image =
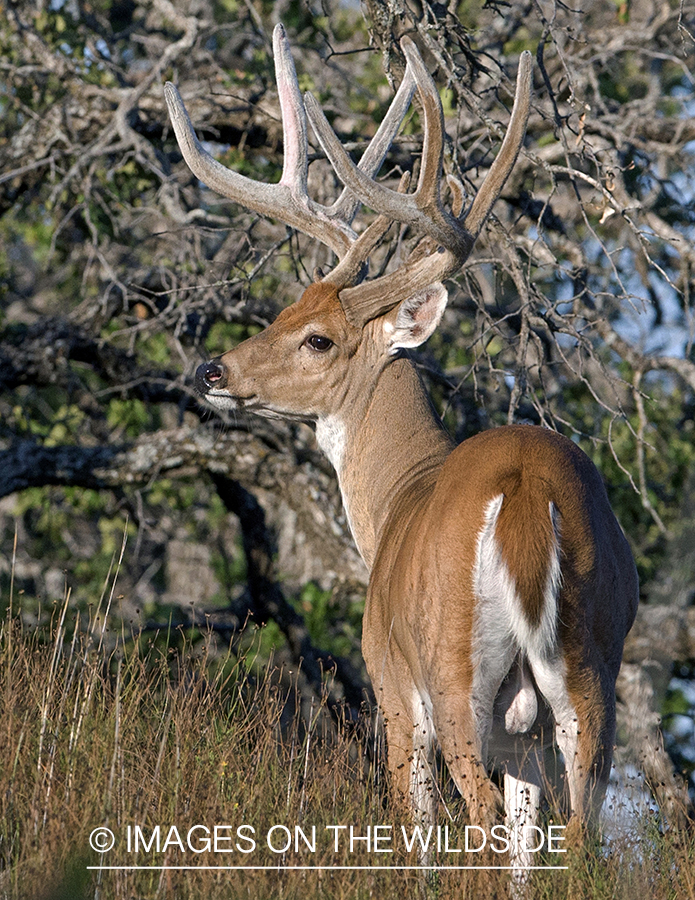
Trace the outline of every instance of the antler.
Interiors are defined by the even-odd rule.
[[[521,53],[515,99],[510,123],[501,148],[469,210],[463,216],[463,188],[453,176],[446,178],[454,196],[453,213],[443,207],[440,194],[444,137],[444,117],[438,91],[413,42],[405,37],[401,43],[407,62],[404,78],[388,111],[358,165],[354,164],[340,143],[314,97],[308,93],[302,101],[290,48],[283,26],[278,24],[273,31],[274,59],[283,126],[284,160],[282,177],[278,184],[259,183],[228,169],[206,152],[198,141],[180,95],[172,83],[165,84],[165,98],[182,155],[195,175],[222,195],[254,211],[279,220],[324,243],[336,253],[340,262],[325,279],[341,287],[339,296],[346,315],[353,324],[361,325],[396,305],[402,299],[456,271],[468,257],[477,236],[512,169],[523,141],[530,107],[532,64],[530,52]],[[397,192],[374,180],[406,114],[417,88],[424,114],[424,139],[421,169],[415,193],[408,194],[409,175],[402,178]],[[358,284],[365,272],[365,262],[394,220],[412,226],[428,236],[398,271]],[[307,114],[326,155],[346,188],[331,207],[314,202],[307,193],[308,167]],[[380,214],[358,238],[351,225],[361,202]]]
[[[197,138],[179,92],[169,81],[164,90],[170,116],[181,152],[190,169],[199,179],[222,195],[249,209],[272,218],[276,218],[329,246],[341,260],[344,283],[354,283],[366,257],[358,261],[355,253],[350,253],[358,237],[350,225],[361,202],[347,187],[334,204],[328,207],[313,201],[307,193],[308,157],[306,117],[289,44],[283,26],[279,23],[273,31],[273,45],[276,76],[283,124],[284,160],[282,178],[276,185],[257,182],[223,166],[204,150]],[[361,159],[358,169],[367,179],[372,178],[380,167],[410,105],[415,88],[413,75],[408,71],[385,117]],[[359,250],[370,252],[391,223],[377,220],[380,228],[371,228],[369,239],[360,241]]]
[[[532,71],[532,58],[528,51],[522,53],[519,63],[515,100],[509,126],[499,153],[467,213],[461,216],[462,190],[456,179],[448,178],[458,212],[455,216],[442,206],[440,195],[444,133],[443,112],[437,89],[411,39],[402,38],[401,45],[415,79],[424,114],[424,138],[422,162],[417,188],[413,194],[404,195],[366,177],[347,155],[312,95],[305,94],[305,106],[312,125],[325,152],[341,180],[368,206],[382,215],[418,229],[432,239],[429,254],[416,253],[395,272],[375,280],[341,290],[339,296],[347,317],[355,324],[361,324],[385,312],[406,297],[458,270],[469,255],[480,231],[514,165],[523,141],[530,107]]]

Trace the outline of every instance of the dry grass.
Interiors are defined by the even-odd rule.
[[[46,900],[89,898],[302,898],[509,897],[507,872],[442,871],[428,880],[414,871],[279,871],[187,870],[95,871],[87,866],[110,865],[178,866],[225,865],[401,866],[417,862],[398,838],[401,826],[411,829],[401,810],[389,805],[367,720],[357,727],[334,721],[320,701],[313,708],[309,725],[298,713],[291,680],[269,667],[263,675],[253,674],[251,653],[220,659],[186,645],[175,652],[126,639],[107,644],[100,614],[80,625],[66,598],[46,628],[31,630],[10,609],[0,631],[0,694],[3,710],[0,726],[0,898],[42,898]],[[644,820],[642,840],[543,860],[568,865],[568,871],[535,871],[528,895],[533,897],[652,898],[695,899],[695,853],[692,830],[663,833],[656,822]],[[184,843],[193,825],[253,826],[258,847],[253,852],[199,853],[177,847],[174,832],[165,851],[163,845],[173,824]],[[367,825],[392,825],[394,853],[350,852],[346,829],[337,854],[327,825],[351,825],[364,836]],[[300,826],[309,837],[316,826],[316,850],[274,854],[265,845],[265,835],[273,825]],[[138,824],[147,838],[160,825],[160,852],[127,852],[127,835]],[[99,826],[109,827],[117,840],[113,849],[101,856],[90,848],[90,833]],[[459,833],[451,845],[464,846]],[[109,605],[108,591],[100,606]]]

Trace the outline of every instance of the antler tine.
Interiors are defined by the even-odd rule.
[[[409,108],[416,88],[416,83],[411,68],[408,66],[397,92],[376,132],[362,156],[357,168],[371,179],[377,174],[397,134]],[[362,202],[359,196],[346,187],[336,202],[328,210],[328,214],[351,224],[358,209]]]
[[[367,260],[393,223],[392,219],[384,215],[379,215],[356,240],[349,251],[339,263],[323,280],[343,287],[347,285],[354,285],[364,273]],[[410,184],[411,172],[404,172],[401,177],[398,189],[400,193],[406,193]]]
[[[444,134],[442,106],[436,87],[413,42],[405,37],[401,44],[423,105],[425,137],[421,170],[416,191],[410,195],[404,195],[390,189],[372,179],[359,167],[354,164],[338,140],[315,98],[310,94],[305,94],[305,107],[310,121],[325,152],[339,177],[350,190],[372,209],[395,220],[415,227],[436,240],[438,244],[460,253],[468,244],[468,234],[458,221],[443,209],[439,196]]]
[[[412,39],[405,37],[401,41],[401,46],[409,66],[413,69],[423,110],[423,142],[421,166],[418,183],[413,199],[418,208],[444,229],[445,233],[451,230],[454,223],[446,213],[441,205],[439,184],[441,178],[445,132],[443,109],[437,88]],[[451,242],[450,237],[448,243],[444,241],[443,246],[449,246]]]
[[[170,117],[183,157],[194,175],[220,194],[249,209],[272,218],[276,218],[329,246],[340,259],[345,256],[356,236],[347,223],[327,215],[326,208],[311,200],[307,193],[307,159],[306,118],[288,41],[283,27],[279,24],[274,28],[273,39],[276,71],[283,123],[285,154],[282,179],[278,184],[267,184],[255,181],[226,168],[205,151],[198,140],[180,95],[173,83],[166,83],[164,90]]]
[[[531,52],[525,50],[520,57],[518,69],[515,97],[509,124],[500,150],[464,219],[467,228],[474,237],[478,235],[483,225],[513,168],[523,143],[530,109],[533,64]]]
[[[438,251],[426,257],[413,256],[398,270],[373,281],[345,288],[339,294],[347,318],[355,325],[361,325],[385,312],[407,297],[435,282],[442,280],[458,270],[470,253],[476,238],[501,191],[522,146],[530,107],[532,79],[532,59],[529,51],[523,51],[519,63],[515,99],[509,126],[499,153],[467,214],[451,217],[461,241],[459,249],[452,249],[451,243],[439,241],[441,245]],[[454,208],[459,214],[462,206],[462,190],[456,179],[448,181],[454,193]],[[431,237],[435,237],[431,231],[424,230]]]
[[[279,24],[274,28],[272,40],[276,78],[283,128],[283,170],[280,184],[286,185],[298,196],[307,197],[308,163],[308,151],[306,118],[290,46],[283,26]]]
[[[217,192],[251,210],[279,220],[322,242],[333,250],[341,261],[326,280],[343,285],[355,285],[364,271],[365,261],[393,220],[419,228],[438,249],[426,256],[415,254],[395,272],[375,280],[341,289],[340,298],[347,317],[354,324],[362,324],[396,305],[403,298],[455,272],[466,259],[517,158],[524,136],[530,105],[532,62],[528,51],[521,55],[512,117],[500,151],[466,216],[461,215],[463,192],[458,182],[453,182],[454,215],[442,207],[440,193],[444,136],[444,117],[438,91],[413,42],[405,37],[401,43],[407,62],[405,77],[385,118],[357,167],[343,148],[311,93],[302,100],[289,44],[283,26],[278,24],[272,36],[284,139],[283,175],[279,183],[271,185],[254,181],[221,165],[200,145],[178,90],[170,83],[165,84],[165,97],[180,150],[193,173]],[[413,194],[407,194],[407,178],[396,192],[373,180],[407,112],[415,89],[419,92],[424,115],[423,156],[417,188]],[[307,115],[326,154],[346,188],[331,208],[312,201],[307,192],[308,164]],[[380,215],[358,239],[350,224],[362,201]]]

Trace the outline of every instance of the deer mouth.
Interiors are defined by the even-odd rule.
[[[256,399],[256,395],[242,396],[236,396],[232,394],[226,389],[219,390],[213,389],[208,389],[203,395],[205,399],[218,408],[223,409],[237,409],[235,410],[248,409],[255,412],[254,402]]]

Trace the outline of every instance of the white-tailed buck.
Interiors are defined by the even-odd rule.
[[[579,824],[593,820],[602,804],[611,765],[615,727],[615,687],[624,641],[637,609],[637,577],[630,549],[612,512],[599,472],[575,443],[548,429],[524,425],[495,428],[455,446],[434,412],[416,370],[403,351],[421,345],[436,328],[448,299],[442,280],[456,272],[466,259],[522,147],[530,103],[533,64],[529,52],[521,55],[513,111],[503,144],[472,204],[465,211],[462,186],[450,176],[451,212],[440,201],[444,126],[439,94],[412,40],[401,41],[408,67],[392,106],[357,166],[350,160],[311,94],[301,97],[285,30],[275,27],[274,54],[284,133],[284,170],[279,184],[259,184],[223,167],[201,148],[176,88],[165,86],[170,114],[183,156],[196,177],[229,199],[289,225],[326,244],[339,257],[335,269],[312,285],[264,331],[197,369],[195,386],[215,406],[316,423],[317,440],[335,467],[351,532],[371,574],[363,627],[363,653],[386,726],[388,763],[395,788],[410,799],[420,820],[433,821],[435,801],[431,769],[435,740],[474,823],[490,826],[502,809],[502,796],[486,773],[493,764],[504,773],[504,809],[515,830],[535,821],[541,797],[543,751],[555,738],[564,757],[572,815]],[[411,194],[406,176],[396,192],[374,179],[417,90],[424,120],[424,145],[417,187]],[[393,221],[419,230],[425,237],[400,269],[373,280],[365,279],[367,259]],[[330,208],[314,202],[307,194],[307,117],[345,190]],[[358,237],[351,224],[361,203],[379,215]],[[512,858],[521,866],[529,857],[517,851]]]

